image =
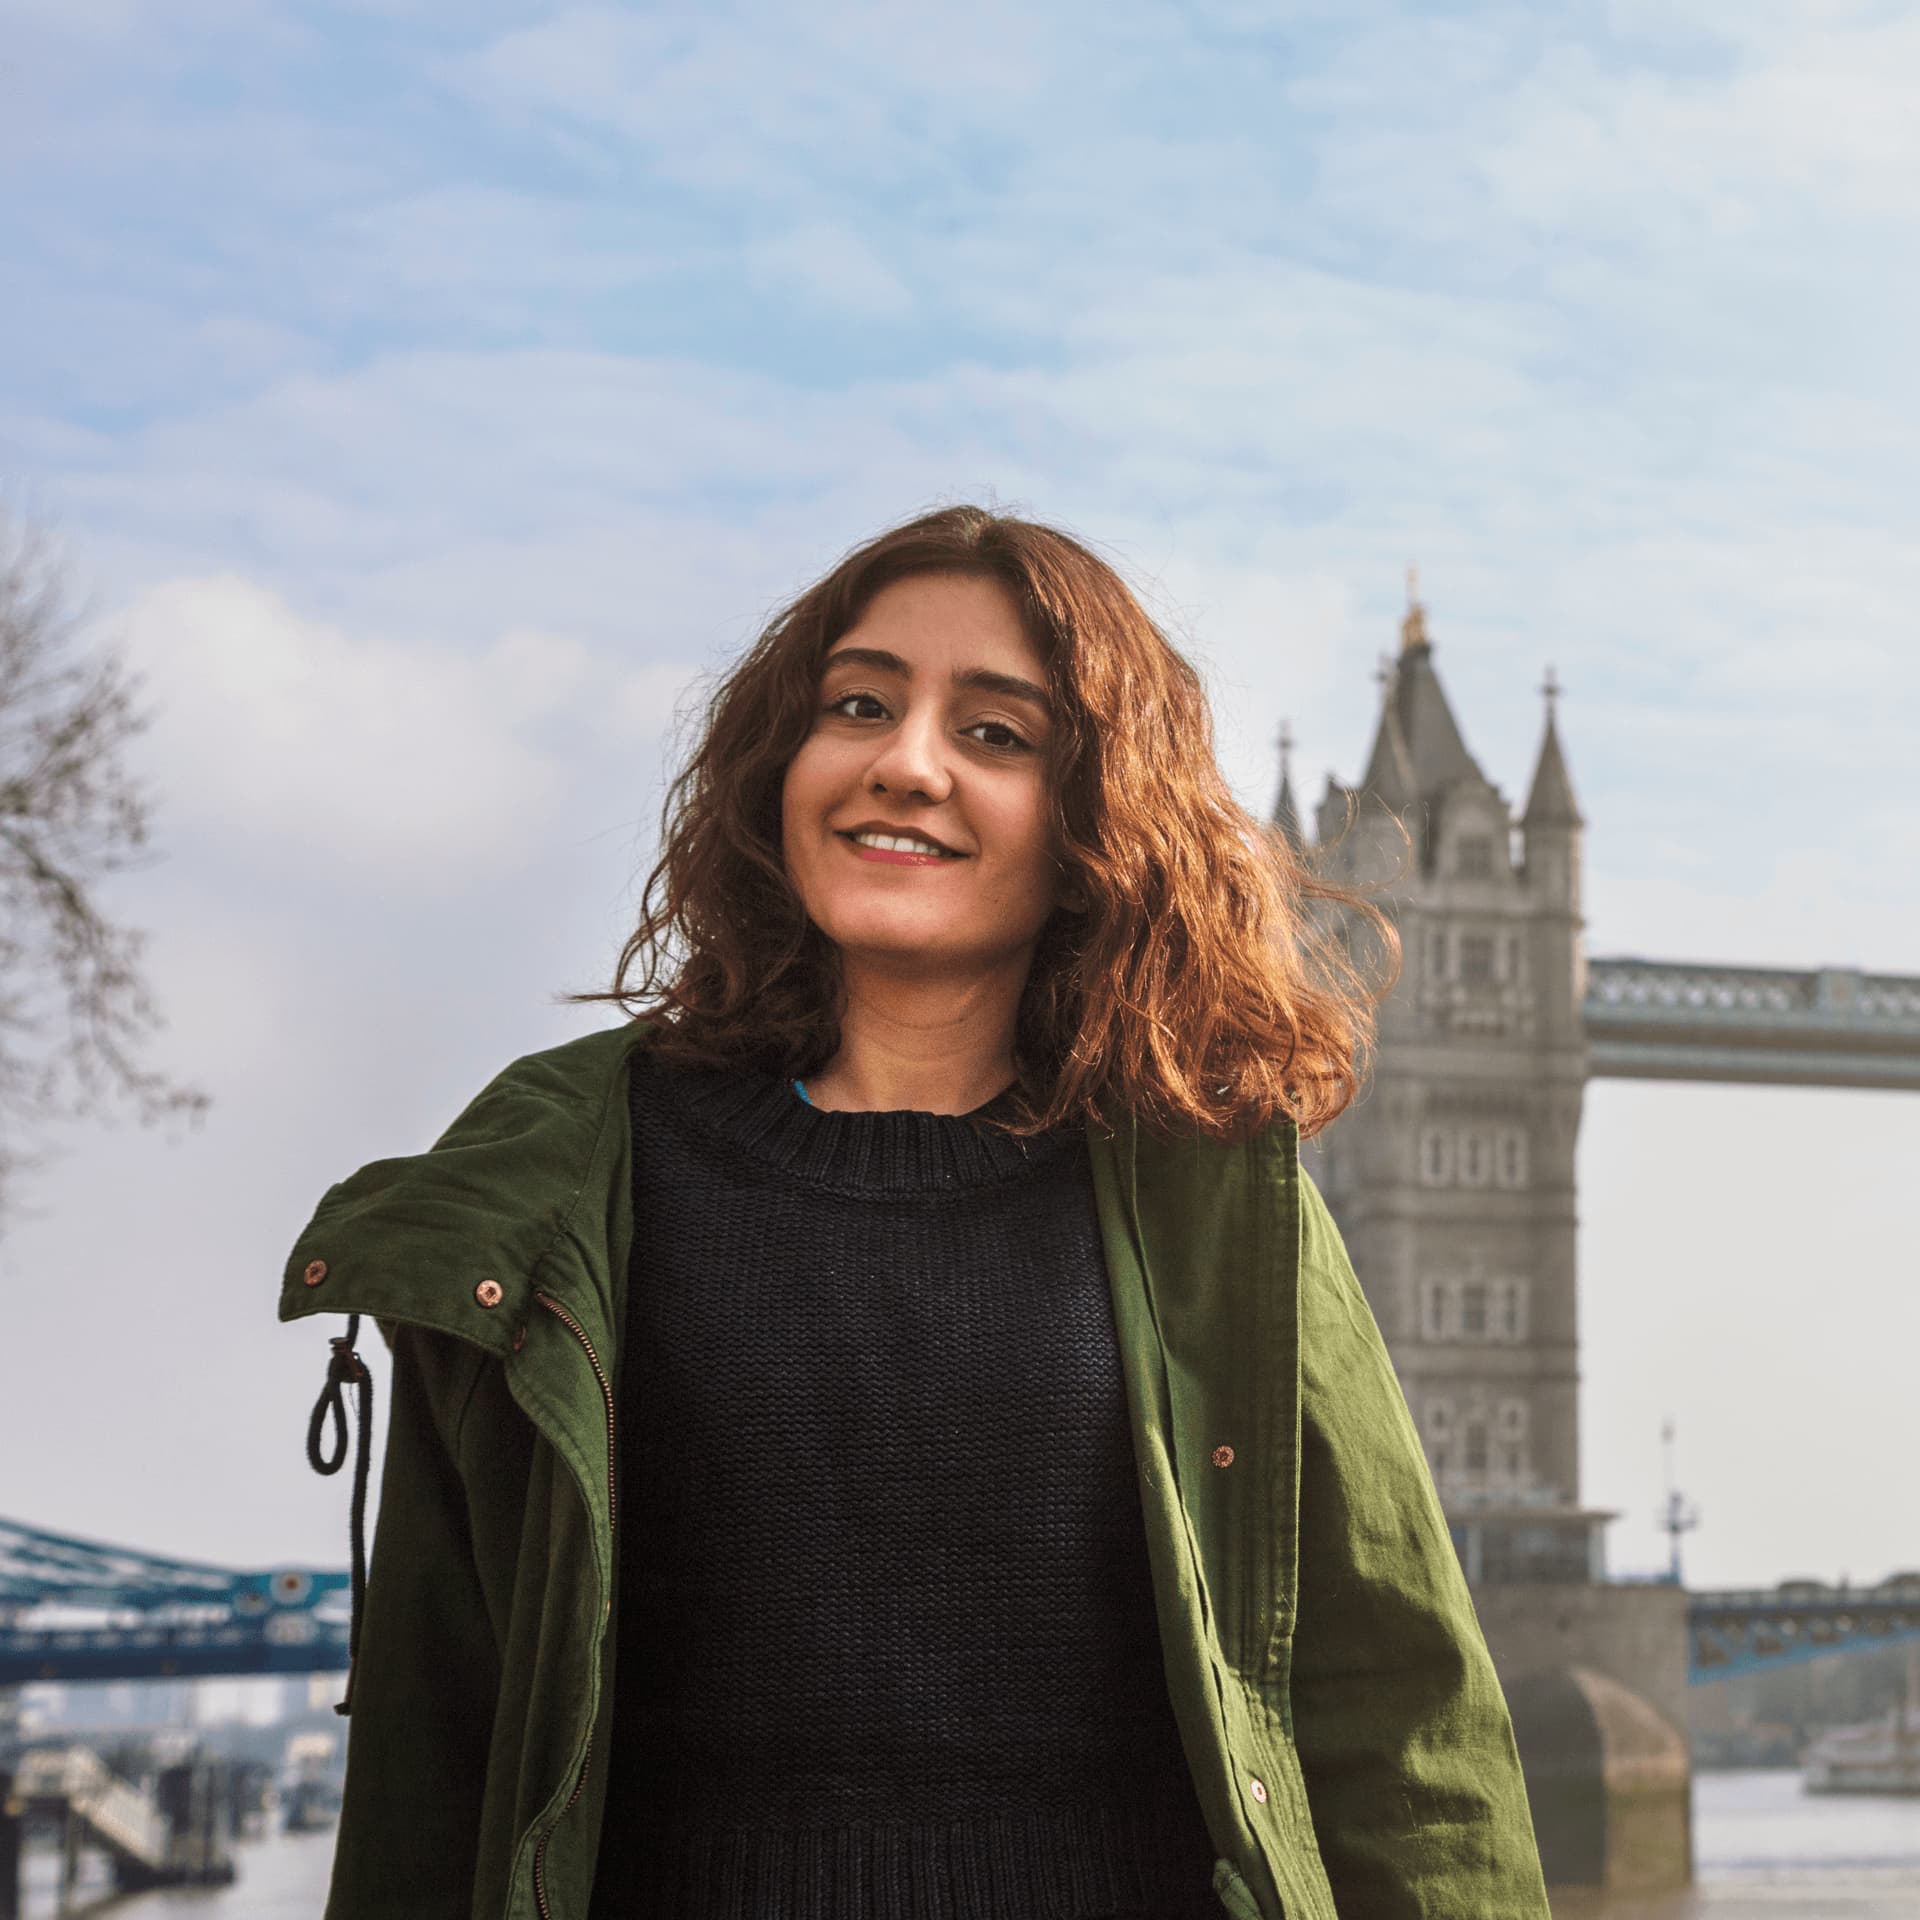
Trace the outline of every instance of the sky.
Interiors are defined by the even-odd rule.
[[[346,1488],[303,1465],[329,1324],[275,1322],[281,1263],[323,1189],[369,1159],[422,1149],[506,1060],[605,1022],[555,997],[608,980],[698,700],[780,602],[879,527],[935,503],[983,499],[1069,526],[1116,560],[1210,685],[1222,767],[1249,808],[1270,807],[1283,719],[1303,799],[1360,773],[1414,562],[1442,677],[1478,761],[1518,806],[1537,745],[1549,665],[1585,837],[1590,952],[1920,974],[1918,371],[1920,16],[1852,4],[1120,5],[535,7],[394,0],[14,0],[0,94],[0,498],[57,535],[91,643],[121,648],[144,677],[156,859],[108,885],[169,1022],[146,1056],[213,1096],[200,1127],[142,1131],[129,1114],[59,1128],[1,1243],[0,1513],[58,1530],[244,1566],[345,1561]],[[1598,1082],[1589,1087],[1579,1155],[1584,1498],[1615,1510],[1614,1567],[1663,1564],[1661,1421],[1701,1523],[1684,1548],[1696,1586],[1920,1568],[1920,1510],[1895,1467],[1920,1456],[1912,1197],[1920,1097]]]

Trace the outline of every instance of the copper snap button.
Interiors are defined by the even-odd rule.
[[[1224,1444],[1215,1448],[1211,1455],[1212,1463],[1217,1467],[1225,1467],[1231,1464],[1235,1456],[1233,1446]]]
[[[315,1260],[306,1265],[303,1276],[304,1282],[309,1287],[320,1285],[326,1278],[328,1273],[327,1262]]]
[[[1268,1799],[1268,1792],[1265,1785],[1255,1776],[1251,1781],[1251,1790],[1256,1801],[1264,1804]]]
[[[481,1307],[490,1309],[497,1306],[504,1297],[504,1290],[496,1280],[485,1279],[478,1283],[474,1291],[475,1298]]]

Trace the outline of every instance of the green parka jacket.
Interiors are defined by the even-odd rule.
[[[1298,1163],[1297,1129],[1287,1121],[1245,1145],[1160,1141],[1130,1125],[1089,1141],[1170,1699],[1217,1859],[1212,1887],[1235,1920],[1549,1920],[1510,1720],[1397,1378],[1324,1201]],[[614,1528],[645,1521],[619,1511],[615,1390],[632,1228],[627,1062],[647,1027],[636,1021],[518,1059],[490,1083],[427,1153],[373,1162],[326,1192],[287,1261],[280,1318],[349,1310],[375,1316],[390,1339],[393,1377],[384,1477],[352,1692],[352,1740],[327,1920],[584,1920],[598,1847],[614,1686]]]

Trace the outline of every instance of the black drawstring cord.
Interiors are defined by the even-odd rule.
[[[312,1411],[307,1436],[307,1458],[315,1471],[324,1476],[335,1474],[344,1463],[348,1437],[344,1388],[349,1382],[357,1386],[357,1437],[351,1505],[351,1610],[349,1636],[349,1667],[345,1694],[334,1710],[343,1716],[350,1713],[366,1582],[365,1549],[365,1502],[369,1473],[369,1453],[372,1418],[372,1374],[355,1350],[360,1315],[351,1313],[345,1335],[331,1339],[332,1356],[325,1385]],[[330,1415],[333,1423],[331,1454],[322,1452],[322,1430]]]

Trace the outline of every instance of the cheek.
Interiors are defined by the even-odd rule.
[[[1010,799],[993,823],[993,838],[1010,854],[1009,869],[1018,872],[1025,887],[1049,887],[1055,879],[1048,812],[1044,799],[1025,795]]]
[[[789,763],[781,786],[781,819],[783,840],[790,845],[803,838],[811,817],[817,817],[821,803],[817,758],[804,745]]]

